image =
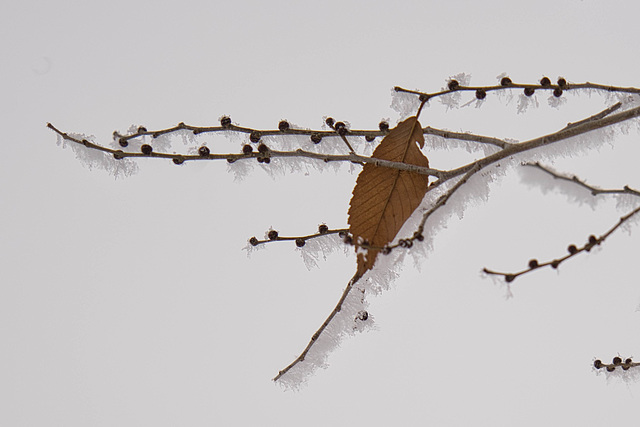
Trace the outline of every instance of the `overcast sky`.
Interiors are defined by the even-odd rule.
[[[335,253],[308,271],[293,244],[276,244],[247,258],[246,241],[272,227],[287,235],[306,235],[323,222],[334,228],[346,227],[348,205],[356,175],[347,165],[320,173],[315,170],[273,179],[257,165],[243,181],[235,181],[225,162],[198,162],[177,167],[169,161],[141,160],[137,174],[124,180],[82,165],[70,149],[62,149],[45,123],[109,144],[113,130],[125,131],[133,124],[158,129],[184,123],[213,126],[225,114],[241,125],[272,130],[282,118],[303,127],[321,128],[324,115],[349,121],[354,128],[376,128],[381,118],[398,119],[390,104],[393,85],[434,92],[461,71],[472,75],[472,84],[495,84],[501,72],[522,83],[536,83],[542,76],[638,87],[638,6],[627,1],[468,1],[182,2],[118,1],[25,1],[0,4],[0,114],[3,132],[0,166],[0,424],[9,426],[342,425],[534,426],[547,425],[611,425],[634,422],[639,416],[640,385],[595,374],[591,367],[595,358],[640,356],[640,287],[637,273],[638,229],[613,235],[601,249],[568,261],[558,272],[542,270],[515,280],[508,300],[504,284],[480,276],[482,267],[519,271],[531,257],[546,260],[563,255],[567,246],[608,230],[623,212],[606,200],[595,209],[523,184],[515,170],[492,186],[488,202],[470,206],[461,220],[455,215],[433,241],[434,250],[415,267],[411,256],[389,291],[368,300],[377,329],[346,340],[300,392],[285,391],[270,379],[297,355],[334,306],[355,268],[355,255]],[[545,95],[538,95],[539,108],[516,115],[516,102],[490,95],[482,107],[448,111],[435,101],[421,114],[422,125],[523,140],[548,133],[610,105],[600,94],[570,96],[559,110],[549,106]],[[638,186],[638,135],[634,131],[592,153],[559,160],[554,167],[606,187]],[[428,152],[432,167],[445,168],[469,160],[468,152]],[[239,152],[243,140],[235,140],[230,147]]]

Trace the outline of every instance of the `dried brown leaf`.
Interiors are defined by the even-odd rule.
[[[399,230],[421,202],[427,190],[428,184],[428,176],[412,172],[366,164],[357,179],[350,205],[348,222],[357,249],[367,245],[371,246],[366,253],[358,253],[358,272],[362,274],[373,267],[376,258],[381,248],[392,242]],[[428,167],[429,161],[420,150],[424,145],[424,137],[420,123],[415,116],[407,119],[397,125],[382,141],[372,154],[374,158]]]

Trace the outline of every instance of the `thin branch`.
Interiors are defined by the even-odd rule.
[[[606,364],[599,360],[595,360],[593,365],[596,369],[600,369],[605,368],[609,372],[613,372],[617,367],[621,367],[625,371],[631,368],[635,367],[640,366],[640,362],[633,362],[632,358],[626,358],[624,361],[621,357],[617,356],[613,358],[613,359],[611,364]]]
[[[640,94],[640,89],[632,87],[622,87],[603,85],[589,82],[581,83],[567,83],[565,80],[563,84],[546,84],[519,84],[505,81],[506,84],[487,86],[462,86],[454,84],[450,84],[448,89],[430,93],[407,89],[397,86],[393,89],[397,92],[408,93],[429,99],[449,94],[454,92],[469,91],[473,91],[480,94],[494,91],[512,89],[516,88],[532,90],[549,90],[554,91],[554,95],[561,96],[562,92],[567,90],[584,89],[597,89],[609,92],[614,92]],[[529,92],[530,97],[534,92]]]
[[[298,247],[303,247],[306,241],[332,234],[338,234],[342,237],[346,236],[349,230],[345,228],[341,229],[322,229],[317,233],[304,236],[297,236],[289,237],[279,236],[276,230],[271,230],[267,239],[261,240],[257,239],[255,236],[250,238],[249,242],[252,246],[256,246],[279,241],[294,241]]]
[[[633,189],[626,185],[621,189],[602,189],[594,187],[579,179],[578,177],[574,176],[569,177],[558,173],[542,165],[538,162],[533,163],[523,163],[523,166],[527,166],[536,168],[552,176],[556,179],[567,181],[578,185],[590,191],[591,194],[595,196],[601,194],[628,194],[640,197],[640,191]]]
[[[357,271],[348,283],[339,300],[336,306],[317,331],[313,334],[309,343],[298,357],[286,367],[278,372],[278,373],[273,379],[273,381],[277,381],[292,368],[300,362],[304,361],[305,358],[309,351],[317,341],[318,338],[330,323],[335,316],[341,311],[343,303],[350,293],[355,285],[361,277],[361,276]]]
[[[621,101],[611,106],[596,114],[584,119],[577,122],[572,123],[568,123],[566,127],[567,128],[580,125],[588,122],[598,120],[603,118],[619,109],[622,105]]]
[[[485,274],[503,276],[506,282],[511,282],[521,275],[526,274],[532,271],[540,268],[549,266],[552,268],[557,269],[561,263],[583,252],[588,252],[596,245],[600,245],[617,229],[624,223],[634,216],[640,213],[640,206],[630,212],[626,215],[622,216],[616,224],[599,237],[593,235],[589,236],[588,241],[581,247],[577,247],[572,244],[568,246],[567,250],[569,254],[559,258],[546,262],[540,263],[535,259],[530,260],[527,268],[521,271],[508,273],[500,272],[484,268],[483,271]]]

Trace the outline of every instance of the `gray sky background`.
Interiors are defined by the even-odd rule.
[[[381,118],[398,119],[389,107],[393,85],[435,91],[457,72],[470,73],[474,84],[493,84],[504,71],[516,82],[535,83],[543,76],[638,87],[638,8],[630,2],[563,1],[407,2],[347,1],[305,2],[209,1],[155,2],[135,1],[6,1],[0,5],[0,120],[3,128],[0,185],[0,424],[9,426],[218,425],[511,425],[613,425],[638,419],[639,384],[594,374],[592,359],[639,355],[638,231],[614,234],[601,250],[571,260],[557,272],[544,270],[520,278],[511,286],[515,297],[505,301],[505,286],[479,275],[482,266],[517,271],[532,257],[544,260],[561,256],[569,243],[581,244],[589,234],[602,234],[621,216],[611,201],[592,208],[568,202],[566,196],[525,186],[514,172],[492,187],[489,202],[468,208],[462,221],[454,217],[433,242],[435,248],[416,271],[410,257],[391,290],[369,300],[378,330],[347,339],[301,392],[284,391],[269,380],[298,354],[334,305],[354,270],[355,256],[332,255],[316,269],[307,270],[292,244],[273,245],[246,258],[246,239],[273,227],[288,235],[308,234],[320,223],[342,228],[356,175],[345,164],[339,172],[299,174],[273,180],[257,166],[246,180],[237,183],[224,162],[200,162],[179,167],[159,160],[140,161],[138,175],[117,180],[103,171],[85,169],[45,126],[48,121],[65,131],[90,134],[106,144],[114,131],[138,124],[154,130],[178,124],[214,125],[224,113],[241,125],[274,129],[281,118],[304,127],[321,128],[323,115],[349,120],[354,128],[375,128]],[[608,106],[601,96],[571,96],[558,111],[539,95],[540,108],[523,115],[491,94],[483,107],[449,111],[436,101],[420,116],[423,125],[522,139],[550,132]],[[606,187],[638,186],[638,133],[631,133],[591,154],[558,160],[555,167]],[[468,158],[468,153],[427,153],[434,167]]]

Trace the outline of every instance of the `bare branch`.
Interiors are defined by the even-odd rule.
[[[273,382],[279,379],[298,363],[303,361],[310,350],[322,333],[331,322],[334,317],[341,311],[343,303],[350,293],[355,285],[361,277],[357,272],[348,283],[343,293],[336,306],[317,331],[312,336],[311,340],[299,356],[285,368],[279,371],[277,375],[273,378]]]
[[[268,234],[268,239],[262,240],[257,239],[255,236],[250,238],[249,242],[252,246],[256,246],[268,243],[280,241],[294,241],[298,247],[302,247],[305,245],[306,241],[320,237],[333,234],[339,234],[340,238],[346,236],[349,230],[347,229],[324,229],[321,225],[318,233],[304,236],[299,236],[287,237],[279,236],[277,231],[271,230]]]

